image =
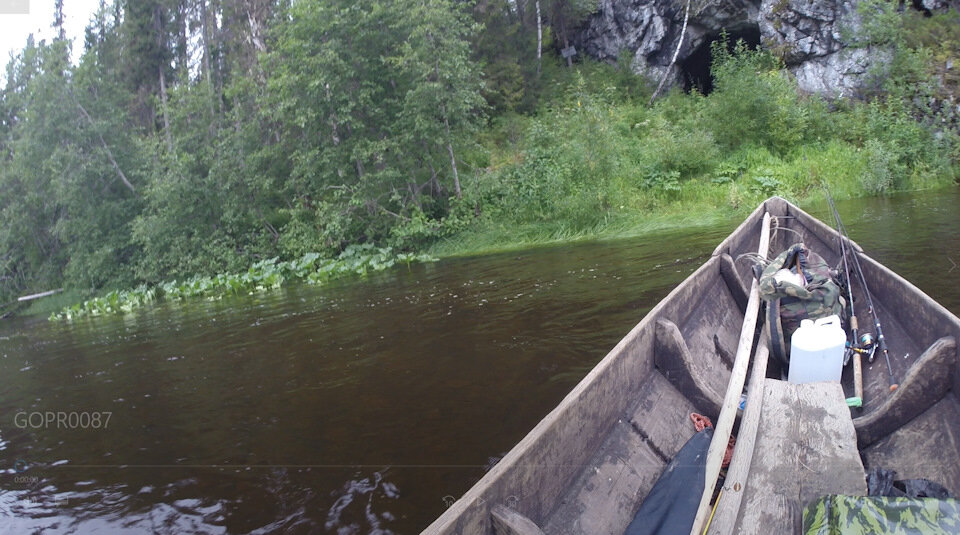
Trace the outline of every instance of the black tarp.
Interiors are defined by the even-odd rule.
[[[625,535],[672,535],[690,532],[699,506],[704,487],[706,458],[713,433],[713,428],[707,428],[692,436],[668,465],[644,501],[625,532]]]

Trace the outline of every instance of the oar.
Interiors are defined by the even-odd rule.
[[[707,455],[704,490],[691,531],[691,535],[700,535],[711,510],[710,503],[718,478],[724,456],[735,419],[751,356],[760,303],[758,282],[755,278],[751,284],[751,288],[742,326],[740,338],[728,386]],[[770,236],[770,215],[766,212],[763,217],[758,253],[763,258],[767,258]]]

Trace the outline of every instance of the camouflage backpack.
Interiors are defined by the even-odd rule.
[[[807,535],[836,535],[953,534],[960,533],[960,501],[949,498],[920,498],[877,496],[850,496],[828,495],[811,502],[804,509],[802,515],[802,534]]]
[[[817,319],[835,314],[840,315],[842,310],[840,299],[840,287],[834,278],[828,265],[822,257],[806,248],[804,244],[798,243],[793,245],[776,257],[763,271],[759,281],[759,294],[768,303],[780,299],[779,313],[784,337],[787,341],[803,319]],[[792,282],[780,270],[787,270],[795,276],[798,265],[806,283],[802,285],[799,280]]]

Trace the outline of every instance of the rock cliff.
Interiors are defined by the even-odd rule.
[[[578,48],[597,59],[615,61],[623,54],[628,54],[634,71],[656,80],[666,75],[670,84],[697,85],[694,63],[723,29],[734,39],[741,38],[769,49],[783,58],[786,66],[794,74],[801,89],[830,96],[843,96],[856,92],[871,65],[885,60],[887,54],[882,50],[849,46],[862,25],[857,10],[858,0],[692,0],[687,30],[675,64],[670,65],[682,33],[685,2],[672,0],[600,0],[597,12],[589,18],[577,39]],[[918,7],[931,10],[942,9],[948,4],[943,0],[923,0]]]

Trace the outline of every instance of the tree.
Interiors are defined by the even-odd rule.
[[[425,188],[434,200],[444,197],[444,177],[455,194],[460,190],[456,152],[457,137],[478,123],[481,100],[477,65],[470,59],[468,41],[477,30],[456,3],[445,0],[418,0],[390,1],[365,0],[360,2],[295,3],[277,33],[275,50],[270,53],[267,104],[269,116],[281,125],[281,138],[294,163],[289,188],[301,213],[311,214],[319,234],[338,243],[351,236],[367,240],[384,239],[393,225],[408,219],[411,207],[421,208]]]
[[[3,280],[7,295],[58,280],[65,260],[62,245],[56,234],[56,225],[62,214],[56,198],[55,181],[49,172],[51,155],[61,150],[60,138],[70,129],[61,103],[66,61],[66,43],[59,41],[50,46],[43,43],[36,47],[31,37],[23,53],[8,66],[8,83],[3,99],[6,103],[8,132],[6,147],[9,155],[0,176],[0,189],[4,194],[0,201],[3,224],[0,233],[0,256],[3,262]]]
[[[166,44],[167,11],[162,0],[124,0],[122,4],[123,15],[120,28],[123,53],[118,57],[122,62],[122,74],[128,88],[135,96],[133,111],[139,125],[148,133],[156,130],[156,111],[152,104],[152,98],[159,97],[161,88],[164,84],[168,66],[170,52]]]
[[[463,197],[454,147],[455,140],[478,127],[479,112],[484,104],[480,93],[482,86],[477,69],[470,60],[469,39],[479,30],[455,4],[446,0],[421,0],[403,11],[410,32],[396,54],[386,58],[408,82],[409,86],[402,98],[403,108],[399,118],[397,136],[401,146],[422,146],[425,153],[421,157],[434,171],[438,166],[433,162],[438,148],[443,148],[449,157],[450,173],[456,198]],[[436,172],[431,180],[437,181]]]
[[[508,2],[504,0],[489,0],[476,3],[473,9],[473,18],[484,30],[475,32],[471,40],[475,60],[481,65],[485,84],[483,94],[491,108],[496,112],[509,111],[532,108],[529,98],[536,90],[539,72],[535,69],[537,58],[534,54],[537,49],[536,35],[529,32],[524,21],[527,16],[524,2]]]
[[[69,64],[69,43],[56,38],[53,43],[26,50],[19,68],[13,66],[11,73],[31,71],[29,78],[13,77],[12,84],[21,86],[21,91],[4,92],[17,97],[15,120],[10,128],[8,161],[0,180],[5,195],[0,208],[5,225],[0,240],[0,257],[6,259],[4,288],[15,292],[25,289],[47,289],[65,279],[75,286],[96,287],[108,281],[130,281],[124,269],[130,249],[129,222],[136,212],[138,200],[133,194],[131,180],[116,173],[117,166],[128,162],[124,157],[119,164],[107,140],[115,141],[109,132],[117,132],[93,117],[102,111],[97,102],[80,103],[92,94],[82,71],[76,72]]]
[[[59,37],[50,44],[31,42],[7,69],[7,85],[0,94],[0,206],[0,297],[53,284],[89,289],[248,267],[252,258],[322,249],[334,254],[350,243],[392,241],[395,229],[412,221],[438,226],[464,192],[464,151],[483,119],[482,76],[470,45],[479,41],[479,26],[457,0],[343,0],[290,2],[286,0],[102,0],[84,37],[84,52],[77,67],[69,64],[70,43]],[[526,5],[490,1],[500,23],[522,41]],[[503,95],[510,102],[524,85],[524,72]],[[57,0],[54,26],[62,30],[64,2]],[[525,64],[500,48],[507,66]]]

